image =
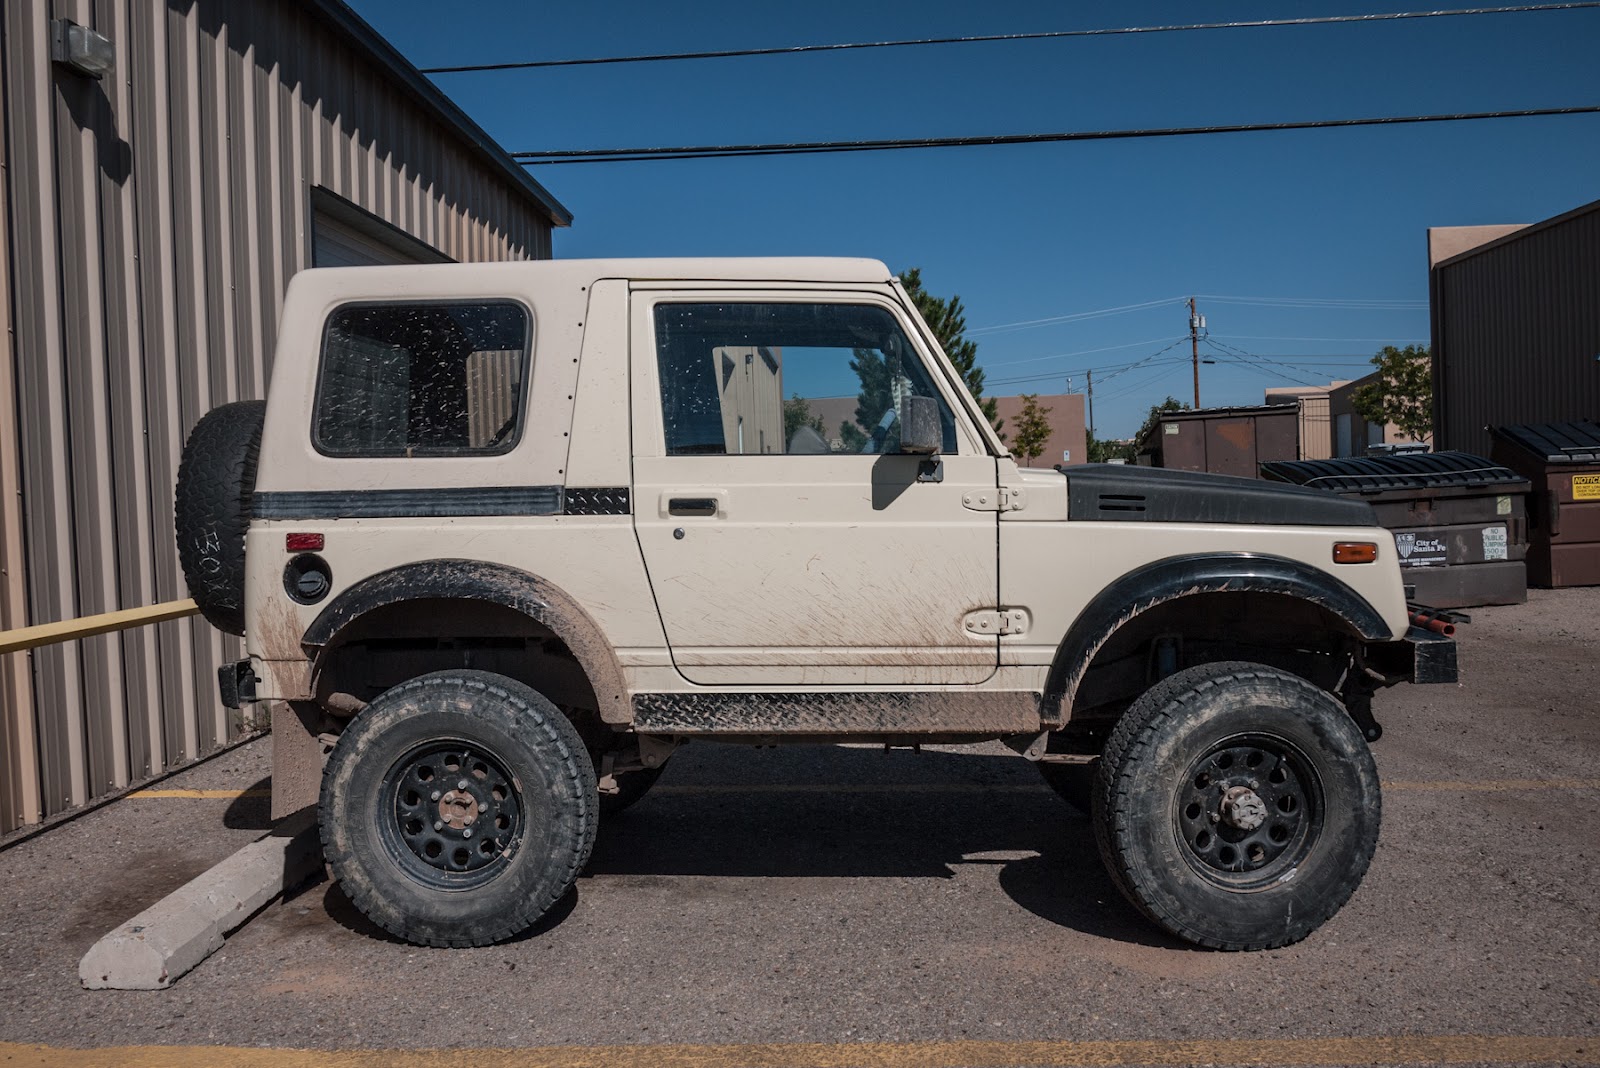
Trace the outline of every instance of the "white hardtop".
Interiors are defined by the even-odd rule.
[[[624,279],[644,281],[735,281],[790,283],[798,282],[884,284],[895,278],[883,262],[871,259],[838,257],[670,257],[642,258],[541,260],[488,263],[425,264],[372,267],[321,268],[306,272],[331,279],[358,271],[368,278],[380,272],[398,277],[437,276],[442,272],[471,274],[476,277],[513,275],[556,284],[585,284],[602,279]]]

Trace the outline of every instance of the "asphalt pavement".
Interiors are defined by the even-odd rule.
[[[316,883],[244,925],[216,955],[166,992],[81,991],[76,963],[99,936],[234,851],[266,828],[271,738],[261,739],[0,853],[0,1064],[341,1064],[291,1050],[418,1050],[416,1063],[451,1063],[434,1049],[517,1051],[472,1055],[473,1064],[789,1064],[1600,1063],[1600,654],[1600,590],[1534,591],[1530,605],[1478,610],[1461,633],[1462,685],[1396,688],[1377,699],[1386,735],[1374,748],[1385,784],[1383,837],[1367,880],[1339,915],[1301,945],[1250,955],[1195,950],[1159,934],[1122,901],[1100,867],[1087,820],[1044,788],[1033,767],[1001,746],[911,752],[840,746],[752,749],[698,743],[682,749],[648,798],[603,826],[591,865],[570,897],[535,931],[507,945],[477,950],[428,950],[397,943],[362,919],[335,885]],[[397,1052],[342,1063],[403,1063]]]

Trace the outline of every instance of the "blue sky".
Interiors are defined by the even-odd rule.
[[[576,214],[573,228],[556,232],[557,257],[656,255],[844,255],[878,257],[897,270],[919,265],[930,292],[960,295],[994,394],[1083,389],[1085,368],[1096,368],[1095,425],[1103,438],[1131,434],[1152,402],[1192,394],[1184,298],[1195,294],[1216,342],[1289,364],[1279,367],[1228,355],[1201,369],[1203,405],[1261,403],[1263,387],[1358,376],[1379,346],[1428,341],[1426,227],[1536,221],[1600,198],[1600,115],[1118,142],[533,167],[534,175]],[[1600,104],[1600,9],[1381,23],[963,45],[437,76],[436,82],[509,150],[972,135],[1515,109]],[[355,0],[354,7],[418,66],[1418,9],[1437,5],[1142,3],[730,3],[539,4],[481,0],[444,9],[429,0]],[[1282,306],[1281,298],[1358,302],[1358,306]],[[1158,301],[1163,303],[1111,315],[1035,322]],[[1184,342],[1153,362],[1113,375],[1183,336]]]

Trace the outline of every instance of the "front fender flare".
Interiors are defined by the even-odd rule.
[[[1223,592],[1256,592],[1278,594],[1309,601],[1341,618],[1352,633],[1366,641],[1385,641],[1394,637],[1389,627],[1370,602],[1335,577],[1301,561],[1273,555],[1239,552],[1170,557],[1129,572],[1102,590],[1081,613],[1059,645],[1045,690],[1044,709],[1047,716],[1058,715],[1064,701],[1068,706],[1095,655],[1116,632],[1139,615],[1155,606],[1189,595]]]
[[[311,657],[314,671],[319,670],[325,653],[345,629],[375,609],[425,599],[475,600],[510,608],[549,629],[567,646],[584,670],[597,699],[602,720],[609,723],[627,723],[633,718],[622,671],[611,645],[597,623],[577,601],[554,584],[534,574],[500,564],[462,559],[438,559],[403,565],[371,575],[342,592],[321,611],[301,639]]]

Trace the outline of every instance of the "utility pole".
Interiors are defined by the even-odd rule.
[[[1190,314],[1189,319],[1193,368],[1193,405],[1195,409],[1200,409],[1200,388],[1198,346],[1199,332],[1204,326],[1204,320],[1197,315],[1195,298],[1191,297],[1188,302]]]
[[[1087,413],[1088,431],[1090,436],[1093,437],[1094,431],[1093,404],[1093,392],[1092,369],[1087,369]]]

